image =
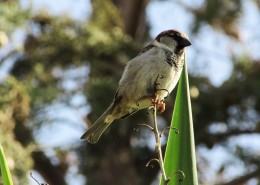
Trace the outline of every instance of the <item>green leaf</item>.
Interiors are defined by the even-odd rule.
[[[196,165],[195,146],[194,139],[193,124],[191,106],[189,88],[188,75],[186,61],[186,57],[183,71],[179,81],[176,99],[171,123],[171,127],[175,127],[180,131],[177,135],[174,129],[170,129],[164,161],[164,165],[167,178],[171,178],[168,185],[179,185],[177,184],[186,185],[198,185],[197,172]],[[181,182],[182,175],[183,177],[182,171],[185,175],[185,178]],[[162,179],[160,185],[163,185]]]
[[[1,145],[0,146],[0,170],[3,182],[4,185],[13,185],[12,179],[10,173],[9,169],[7,165],[4,153],[4,151]]]

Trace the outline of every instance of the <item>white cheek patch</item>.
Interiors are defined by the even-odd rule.
[[[177,48],[178,44],[177,41],[172,38],[168,37],[164,37],[160,38],[160,41],[158,41],[156,40],[152,43],[156,46],[160,48],[168,50],[173,51]]]
[[[161,48],[172,51],[172,49],[168,46],[159,42],[156,40],[154,40],[153,43],[153,45],[158,46],[156,47]],[[176,43],[174,40],[175,44],[176,46]]]

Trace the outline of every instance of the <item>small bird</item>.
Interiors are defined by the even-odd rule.
[[[184,51],[185,47],[190,46],[191,42],[186,34],[173,29],[161,32],[150,44],[143,48],[137,56],[128,62],[121,77],[117,91],[112,102],[105,112],[101,116],[87,131],[80,139],[84,139],[93,144],[97,142],[105,130],[114,120],[125,118],[142,109],[149,108],[155,100],[160,106],[162,112],[164,109],[164,100],[176,85],[180,77],[184,63]]]

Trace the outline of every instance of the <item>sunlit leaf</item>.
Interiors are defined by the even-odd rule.
[[[180,131],[177,135],[174,129],[171,129],[169,135],[164,161],[166,176],[171,179],[167,185],[175,185],[179,184],[184,185],[198,185],[196,164],[195,149],[194,137],[193,130],[193,124],[190,98],[188,76],[186,60],[183,71],[179,81],[176,99],[171,123],[171,127],[175,127]],[[161,181],[161,185],[164,183]]]
[[[6,160],[2,146],[0,144],[0,172],[3,182],[4,185],[13,185],[12,179],[10,173],[9,168],[8,168]]]

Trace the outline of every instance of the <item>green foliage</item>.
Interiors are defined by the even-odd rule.
[[[193,125],[189,87],[188,75],[187,68],[187,62],[185,62],[184,68],[178,84],[178,89],[172,118],[171,125],[172,128],[177,128],[179,131],[178,135],[174,129],[170,129],[165,155],[164,162],[166,175],[170,180],[169,185],[175,185],[179,184],[186,185],[198,185],[197,170],[196,164],[195,147]],[[185,175],[185,179],[183,176],[182,171]],[[160,184],[163,185],[163,182]],[[182,177],[184,180],[182,181]]]
[[[23,9],[22,11],[18,0],[12,0],[10,1],[0,1],[0,30],[3,31],[4,31],[9,34],[13,32],[18,26],[22,26],[24,23],[25,19],[29,18],[30,12],[30,10],[28,9]]]
[[[13,183],[11,175],[8,167],[7,164],[5,156],[4,151],[1,145],[0,146],[0,172],[3,182],[4,185],[13,185]]]
[[[28,178],[27,180],[26,174],[31,167],[32,163],[30,156],[28,152],[31,151],[30,146],[26,147],[22,146],[20,142],[15,139],[13,131],[16,125],[21,125],[25,124],[28,119],[30,111],[30,98],[27,93],[26,88],[13,77],[8,77],[3,84],[0,85],[0,92],[2,95],[0,99],[0,142],[5,149],[5,150],[8,155],[8,160],[12,165],[11,173],[12,172],[14,173],[13,178],[14,182],[18,181],[18,182],[26,184],[28,183]],[[18,154],[20,155],[13,155]]]
[[[14,78],[12,77],[8,77],[3,84],[0,85],[0,92],[2,95],[0,101],[0,125],[5,125],[2,130],[5,132],[11,132],[14,127],[14,121],[18,121],[18,122],[22,123],[26,121],[29,115],[30,109],[30,98],[27,93],[26,88],[21,84]]]
[[[28,178],[27,177],[29,172],[32,167],[33,163],[28,152],[32,151],[32,147],[24,147],[18,142],[13,139],[10,135],[0,131],[0,134],[5,136],[5,138],[0,137],[0,142],[2,146],[5,150],[5,155],[6,155],[5,159],[1,159],[6,161],[4,163],[0,160],[0,164],[2,173],[2,179],[4,182],[4,178],[9,178],[6,180],[10,181],[11,180],[15,184],[25,184],[23,185],[29,184]],[[7,163],[9,167],[8,171],[10,170],[11,174],[11,176],[7,170]],[[4,173],[8,173],[6,177]],[[12,145],[9,144],[12,143]],[[12,179],[11,178],[12,175]]]
[[[232,0],[228,1],[222,0],[214,0],[212,1],[208,1],[201,6],[201,7],[197,9],[193,9],[193,12],[196,16],[196,18],[194,26],[194,31],[198,31],[198,30],[201,26],[202,23],[205,22],[218,29],[222,30],[228,35],[238,38],[240,33],[235,29],[235,25],[236,21],[241,15],[240,13],[242,9],[242,0]]]
[[[92,3],[93,13],[93,15],[91,19],[91,21],[97,25],[102,29],[100,30],[105,29],[106,31],[110,31],[116,27],[123,27],[123,23],[121,18],[119,9],[109,0],[97,0]]]

